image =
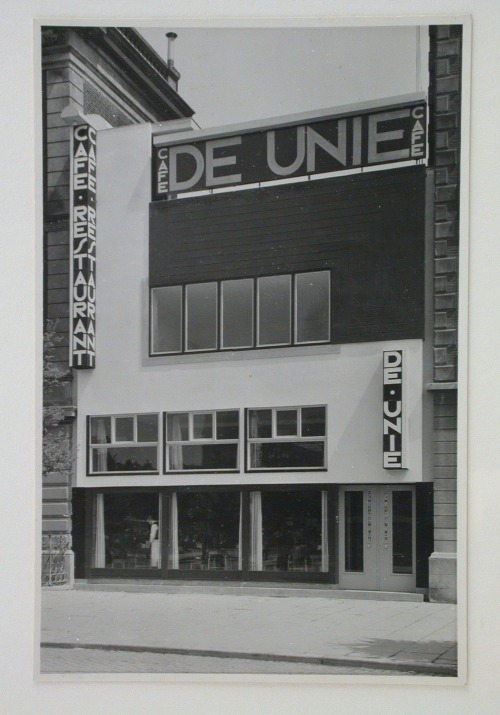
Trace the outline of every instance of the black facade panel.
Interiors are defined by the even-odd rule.
[[[325,269],[332,270],[332,342],[345,342],[390,339],[423,338],[424,292],[424,205],[425,169],[424,165],[350,176],[174,200],[150,204],[150,286],[157,286]]]

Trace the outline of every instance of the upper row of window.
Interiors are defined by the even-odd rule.
[[[151,355],[165,354],[294,345],[330,342],[330,270],[320,271],[208,282],[153,288],[151,292]]]

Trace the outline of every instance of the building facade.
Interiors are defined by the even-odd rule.
[[[47,257],[47,316],[60,318],[65,339],[55,357],[69,362],[76,377],[56,400],[61,406],[72,404],[75,473],[45,475],[44,529],[71,533],[76,579],[215,580],[324,583],[334,588],[424,594],[437,601],[456,601],[456,383],[461,27],[430,28],[429,93],[255,123],[199,131],[189,118],[192,113],[176,94],[174,67],[166,65],[170,115],[137,117],[109,128],[80,110],[57,108],[66,133],[66,181],[59,225],[48,221],[47,251],[65,250]],[[62,282],[71,283],[69,306]],[[113,42],[124,43],[121,29]]]
[[[44,384],[44,449],[42,525],[43,535],[43,583],[62,583],[71,577],[73,569],[71,547],[71,510],[74,446],[72,435],[77,408],[73,372],[68,370],[70,255],[70,142],[72,126],[87,123],[95,129],[124,126],[146,122],[192,117],[193,111],[176,91],[180,76],[172,62],[166,64],[137,32],[129,28],[71,27],[43,27],[41,39],[42,63],[43,179],[44,309],[44,329],[47,334],[44,372],[49,375]]]
[[[98,206],[98,271],[95,362],[78,373],[77,465],[73,543],[77,558],[77,576],[87,578],[224,579],[328,583],[339,588],[418,593],[428,588],[428,560],[432,550],[432,471],[427,451],[432,404],[425,386],[433,358],[426,338],[426,256],[433,239],[426,210],[429,180],[425,163],[426,110],[424,97],[414,96],[380,103],[285,118],[274,123],[172,133],[164,126],[146,125],[99,132],[97,144]],[[354,164],[375,170],[360,172]]]

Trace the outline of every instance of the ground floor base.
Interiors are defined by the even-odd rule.
[[[328,584],[347,590],[412,593],[428,588],[428,562],[432,549],[432,495],[430,485],[381,484],[333,485],[262,485],[219,487],[74,489],[73,498],[73,544],[76,577],[95,580],[137,579],[266,583]]]

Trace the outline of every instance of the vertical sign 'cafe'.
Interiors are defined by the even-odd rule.
[[[71,219],[70,224],[72,248],[72,268],[71,289],[72,293],[70,351],[70,365],[78,369],[95,367],[95,284],[96,206],[96,130],[87,124],[72,127],[71,167],[72,187]]]

